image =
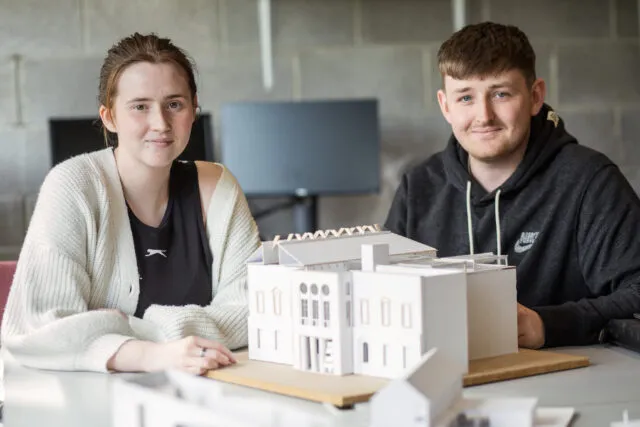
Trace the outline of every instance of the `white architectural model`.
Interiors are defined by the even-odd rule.
[[[449,271],[453,268],[457,268],[462,271],[466,271],[468,335],[469,360],[473,360],[517,352],[517,309],[515,308],[517,299],[516,286],[516,272],[514,268],[507,268],[503,265],[487,264],[482,263],[491,261],[497,257],[484,255],[473,257],[455,257],[437,260],[429,266],[417,264],[379,265],[375,271],[393,274],[429,275],[439,271]],[[460,266],[461,260],[465,264]]]
[[[339,375],[355,373],[393,378],[369,401],[370,427],[394,425],[421,427],[520,427],[567,426],[574,413],[572,408],[536,408],[537,399],[466,399],[462,397],[463,378],[470,359],[517,352],[517,311],[514,268],[493,263],[504,259],[485,254],[464,257],[438,258],[433,248],[373,227],[359,228],[295,236],[283,241],[265,242],[248,264],[249,307],[249,358],[287,364],[303,370]],[[270,426],[335,425],[338,421],[326,411],[314,410],[283,399],[275,406],[273,400],[236,395],[236,391],[225,392],[223,383],[178,372],[170,371],[116,379],[112,388],[114,425],[145,426],[205,425]],[[624,426],[636,426],[625,417]]]
[[[249,310],[249,358],[292,365],[297,369],[337,375],[362,374],[398,379],[430,349],[436,347],[441,355],[467,373],[469,360],[517,352],[517,315],[515,269],[506,265],[490,264],[498,258],[490,255],[437,259],[435,249],[395,234],[369,226],[296,236],[264,243],[248,264]]]

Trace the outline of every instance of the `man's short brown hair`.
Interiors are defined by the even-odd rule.
[[[485,22],[466,26],[452,35],[448,40],[443,43],[438,52],[438,62],[439,70],[443,78],[447,75],[455,79],[464,79],[494,75],[514,69],[520,70],[523,74],[529,87],[536,81],[535,64],[535,53],[526,35],[515,26],[498,24],[491,22]]]

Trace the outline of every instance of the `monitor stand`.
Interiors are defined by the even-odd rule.
[[[317,221],[317,201],[318,197],[314,195],[298,197],[297,195],[294,199],[293,212],[294,228],[294,232],[302,234],[302,233],[309,232],[313,233],[318,230]]]

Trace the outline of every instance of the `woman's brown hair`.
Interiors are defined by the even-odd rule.
[[[109,49],[100,71],[99,94],[98,101],[112,113],[113,101],[117,93],[117,84],[120,76],[127,67],[137,62],[164,63],[173,63],[186,74],[192,102],[194,102],[197,90],[194,72],[195,64],[186,52],[172,43],[170,39],[158,37],[154,34],[143,35],[137,32],[121,40]],[[117,146],[115,135],[111,134],[103,127],[105,142],[108,146]]]

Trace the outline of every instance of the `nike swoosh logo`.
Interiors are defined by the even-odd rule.
[[[533,245],[533,243],[523,244],[518,240],[514,246],[514,251],[517,253],[522,253],[528,251]]]

